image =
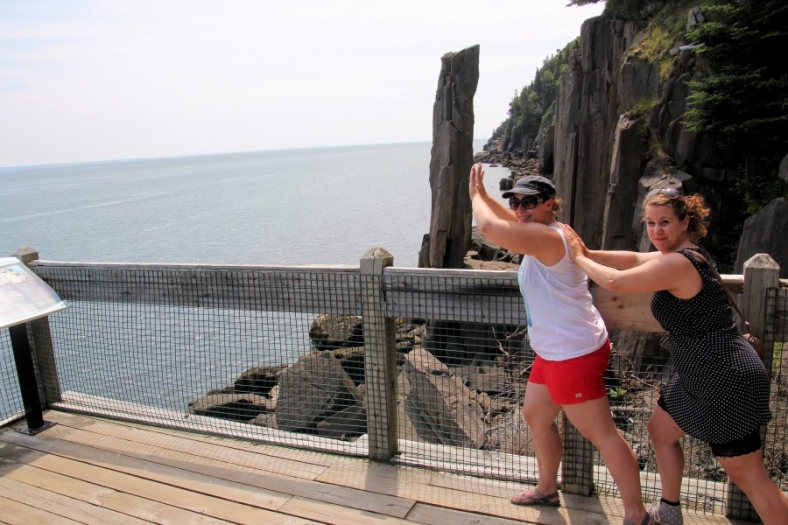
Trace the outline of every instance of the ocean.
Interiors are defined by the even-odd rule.
[[[44,260],[95,262],[198,263],[276,265],[327,264],[356,264],[369,248],[380,245],[393,255],[395,266],[416,266],[423,235],[429,232],[431,193],[429,182],[430,142],[273,151],[155,159],[117,161],[0,169],[0,254],[7,257],[23,245],[36,249]],[[498,175],[487,178],[493,189],[497,188]]]
[[[356,264],[371,247],[382,246],[394,256],[394,266],[416,267],[423,236],[429,232],[431,193],[429,182],[430,142],[419,143],[339,147],[10,168],[0,168],[0,257],[10,256],[23,245],[36,249],[43,260],[79,262],[128,262],[272,265]],[[178,356],[162,356],[155,341],[129,347],[127,341],[135,336],[119,328],[91,347],[89,338],[70,342],[63,348],[56,348],[65,390],[77,389],[70,377],[87,379],[89,393],[110,394],[136,402],[157,403],[182,411],[189,399],[223,385],[251,366],[260,366],[259,356],[228,352],[227,348],[244,347],[244,342],[217,341],[215,332],[198,335],[207,343],[179,350]],[[7,334],[0,347],[0,421],[21,407]],[[128,370],[121,364],[130,347],[139,361],[161,364],[163,359],[174,359],[170,370],[184,369],[183,359],[189,363],[189,374],[179,378],[176,374],[145,389],[138,386],[152,380],[144,370]],[[300,344],[312,317],[298,319],[292,336],[280,334],[275,342],[261,341],[260,345],[278,344],[288,352]],[[243,338],[245,318],[217,314],[215,331]],[[160,320],[163,332],[178,331],[178,320],[150,308],[140,318]],[[509,175],[508,168],[487,167],[486,187],[497,195],[499,179]],[[169,384],[169,391],[163,394],[155,390],[161,382]],[[163,399],[147,399],[148,392]],[[65,322],[65,316],[51,322]],[[477,141],[478,152],[484,141]]]

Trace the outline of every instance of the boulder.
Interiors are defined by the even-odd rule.
[[[303,357],[295,364],[282,374],[279,384],[279,395],[275,410],[278,429],[296,432],[314,432],[319,422],[346,408],[363,402],[351,378],[343,368],[339,360],[331,352],[317,352]]]
[[[453,375],[449,369],[428,352],[422,349],[416,349],[405,356],[404,370],[410,390],[405,401],[405,407],[410,424],[420,439],[432,443],[466,447],[483,448],[485,441],[484,414],[477,400],[476,394],[464,385],[462,378]]]
[[[745,262],[754,255],[761,253],[768,253],[780,267],[780,278],[788,278],[788,245],[785,241],[785,230],[788,223],[788,199],[783,197],[773,200],[758,212],[745,220],[743,231],[740,240],[734,270],[736,274],[742,274]]]
[[[706,22],[706,19],[702,11],[701,7],[696,6],[690,9],[686,26],[686,32],[688,33],[694,29],[696,25]]]
[[[406,353],[412,351],[415,347],[420,347],[426,331],[424,320],[398,318],[395,321],[395,326],[396,348],[398,353]]]
[[[190,401],[187,411],[190,414],[244,422],[252,420],[262,413],[272,411],[275,407],[269,398],[252,394],[228,393],[214,393]]]
[[[236,379],[233,389],[236,392],[244,392],[257,394],[263,396],[268,395],[271,389],[277,385],[280,375],[287,367],[287,365],[276,365],[272,366],[264,366],[252,368],[246,371]]]
[[[342,367],[355,384],[358,385],[365,383],[365,347],[353,347],[351,348],[344,348],[336,349],[330,352],[339,360]]]
[[[494,364],[488,363],[482,366],[474,365],[453,368],[452,371],[455,375],[461,378],[468,389],[481,393],[492,394],[501,394],[507,391],[508,380],[507,375],[504,369]]]
[[[328,350],[345,347],[358,346],[363,344],[363,324],[361,318],[357,316],[326,314],[321,314],[316,317],[311,326],[309,332],[310,341],[316,350]]]
[[[317,433],[322,436],[331,438],[347,440],[361,435],[366,433],[367,425],[366,408],[360,404],[356,404],[337,412],[321,421],[317,425]]]

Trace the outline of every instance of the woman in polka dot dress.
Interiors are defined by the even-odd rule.
[[[763,462],[759,427],[771,418],[769,407],[769,377],[761,361],[737,328],[730,303],[706,252],[695,243],[706,234],[705,220],[710,212],[699,195],[683,196],[674,188],[658,188],[645,197],[643,209],[649,237],[657,251],[647,253],[589,250],[571,228],[565,227],[570,243],[571,258],[597,283],[608,290],[624,292],[653,292],[652,314],[670,334],[669,347],[676,372],[663,391],[648,424],[661,479],[662,497],[649,511],[657,524],[680,525],[683,521],[679,504],[684,457],[679,440],[686,434],[709,443],[712,452],[730,477],[746,494],[765,524],[788,524],[788,501],[770,477]]]

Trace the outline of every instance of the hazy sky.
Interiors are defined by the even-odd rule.
[[[512,96],[530,82],[543,61],[578,35],[583,21],[600,13],[604,4],[566,8],[567,0],[468,1],[464,0],[256,0],[0,0],[0,167],[103,160],[342,145],[431,141],[432,113],[442,54],[480,44],[480,77],[475,100],[475,139],[486,139],[505,118]]]

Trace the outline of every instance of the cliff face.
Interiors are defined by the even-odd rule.
[[[654,61],[642,58],[654,44],[645,22],[598,17],[583,23],[578,46],[567,46],[567,71],[560,77],[555,102],[555,123],[542,129],[535,143],[539,173],[552,176],[563,201],[560,219],[572,225],[591,248],[647,251],[652,248],[642,222],[641,204],[644,195],[654,187],[674,186],[682,189],[685,194],[700,193],[710,208],[709,235],[702,241],[722,267],[740,272],[744,260],[757,253],[770,253],[781,267],[783,277],[788,276],[788,259],[768,244],[754,246],[750,238],[770,238],[762,233],[782,229],[788,218],[781,205],[771,207],[779,212],[763,214],[759,221],[745,222],[747,204],[739,181],[753,186],[753,177],[764,173],[753,159],[739,152],[718,147],[718,137],[689,130],[685,122],[694,81],[703,81],[711,68],[695,50],[699,46],[679,38],[669,52],[673,60]],[[534,137],[520,137],[515,131],[516,111],[522,108],[513,104],[508,120],[486,146],[478,161],[504,163],[513,169],[512,179],[531,169],[515,158],[533,156]],[[699,7],[686,11],[686,33],[704,17]],[[788,182],[788,156],[778,177]],[[772,137],[775,144],[788,144],[788,137]],[[779,159],[788,151],[774,151]]]
[[[642,27],[639,22],[592,19],[582,25],[580,57],[570,57],[569,70],[560,80],[556,109],[556,124],[554,137],[554,178],[559,194],[564,199],[562,219],[574,225],[579,234],[592,245],[599,246],[607,212],[605,205],[609,191],[616,190],[616,196],[626,191],[617,172],[614,180],[611,173],[611,158],[616,157],[617,164],[625,163],[630,168],[640,168],[641,158],[635,157],[621,158],[620,152],[614,150],[617,126],[622,109],[630,105],[632,99],[656,97],[659,90],[653,66],[639,60],[627,61],[626,54]],[[633,153],[643,153],[637,144]],[[626,141],[632,137],[622,137]]]
[[[691,91],[690,82],[702,79],[706,68],[688,42],[678,41],[670,52],[679,57],[671,73],[661,77],[658,65],[637,57],[636,50],[646,36],[643,22],[594,18],[582,25],[579,50],[570,58],[568,71],[559,81],[553,144],[540,144],[540,157],[551,159],[540,163],[542,167],[553,165],[553,176],[564,202],[562,220],[571,223],[591,247],[648,251],[650,244],[641,220],[640,208],[643,197],[654,185],[682,187],[685,193],[700,193],[711,209],[708,245],[720,240],[721,234],[740,230],[743,221],[742,196],[736,193],[736,184],[745,174],[735,168],[729,151],[719,150],[713,137],[689,131],[683,121]],[[760,251],[770,253],[787,273],[788,262],[765,246],[749,248],[746,258]],[[718,255],[734,258],[737,244],[717,246]],[[771,228],[786,221],[784,214],[761,228]],[[696,10],[688,12],[688,26],[694,23]],[[737,269],[742,265],[740,249]]]

